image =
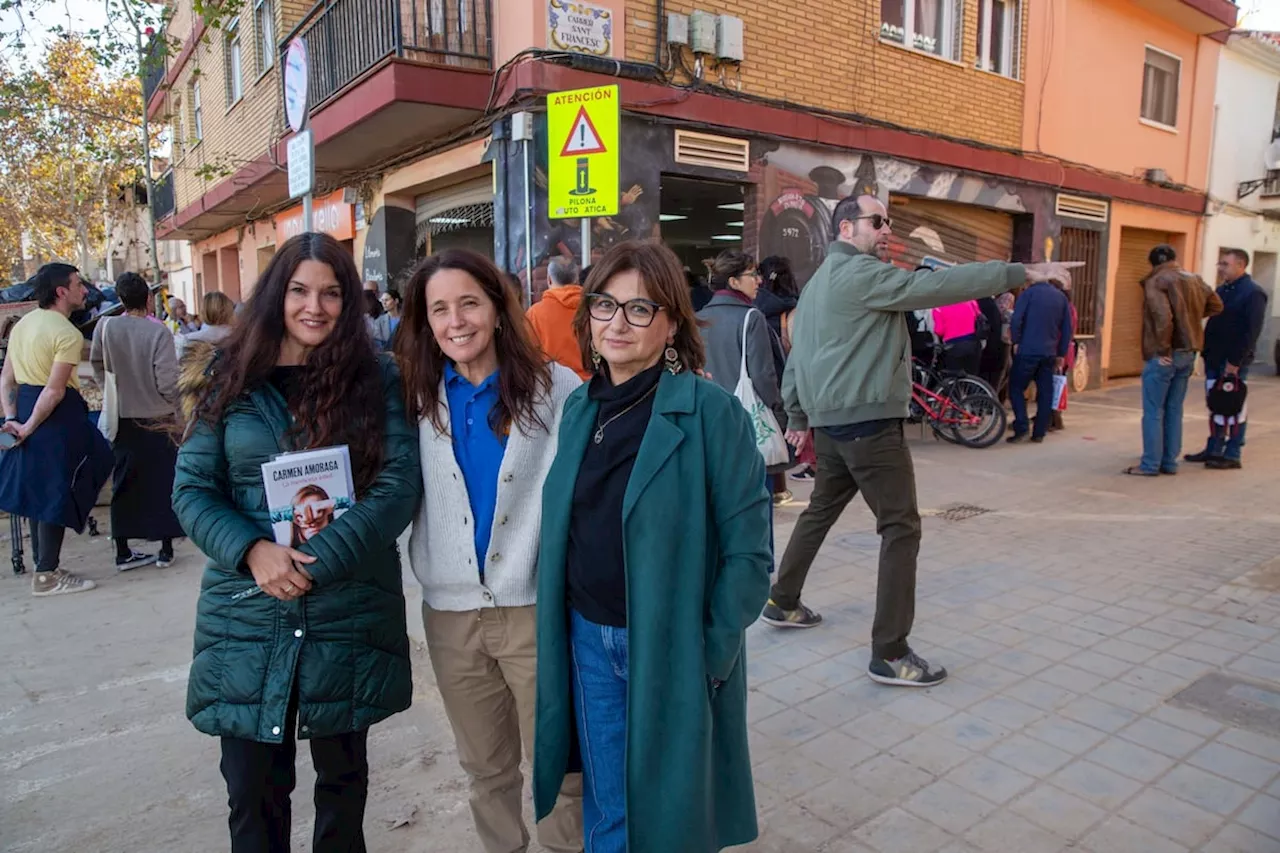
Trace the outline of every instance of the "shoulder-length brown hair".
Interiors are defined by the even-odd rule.
[[[341,289],[342,305],[335,327],[320,345],[310,352],[302,369],[301,387],[295,400],[289,400],[296,425],[287,432],[300,450],[345,444],[349,447],[358,494],[370,486],[382,468],[385,406],[381,373],[366,326],[360,280],[351,254],[329,235],[308,232],[291,238],[280,247],[259,279],[241,317],[220,349],[211,380],[192,415],[214,427],[243,394],[265,385],[276,367],[285,333],[284,297],[301,262],[311,260],[329,265]]]
[[[606,253],[602,259],[591,267],[573,323],[578,340],[584,364],[592,364],[592,346],[588,295],[601,292],[615,275],[633,270],[638,273],[651,300],[657,303],[677,324],[674,347],[686,370],[701,370],[705,364],[705,351],[694,312],[686,276],[677,256],[662,243],[654,241],[628,241],[617,244]]]
[[[456,270],[471,275],[497,310],[499,327],[494,337],[499,366],[498,377],[499,402],[492,408],[490,425],[496,435],[508,435],[514,423],[528,436],[538,429],[550,430],[537,409],[539,401],[550,394],[552,385],[550,365],[534,341],[517,294],[507,282],[506,277],[487,257],[465,249],[451,249],[427,258],[416,267],[404,287],[402,316],[393,348],[403,379],[409,422],[416,425],[425,416],[439,433],[447,432],[441,405],[440,386],[447,360],[430,327],[426,284],[440,270]]]

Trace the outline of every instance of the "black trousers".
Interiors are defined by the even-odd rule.
[[[296,783],[295,710],[290,707],[285,735],[281,745],[223,737],[221,770],[227,784],[230,810],[231,853],[290,853],[291,818],[291,795]],[[316,816],[313,839],[313,853],[366,853],[363,824],[368,788],[367,730],[330,737],[309,739],[317,777],[314,794]]]
[[[770,597],[781,609],[796,609],[810,568],[828,532],[859,491],[875,516],[881,541],[876,608],[872,629],[873,657],[894,661],[910,651],[908,640],[914,621],[917,560],[922,536],[913,465],[901,424],[895,424],[871,436],[851,441],[835,441],[820,429],[813,432],[817,458],[816,477],[810,503],[798,519],[780,565],[778,576]]]
[[[36,561],[36,572],[51,572],[56,570],[60,563],[60,556],[66,531],[66,528],[60,525],[43,522],[32,522],[35,529],[33,557]]]

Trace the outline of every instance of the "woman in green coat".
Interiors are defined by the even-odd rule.
[[[705,360],[687,286],[677,257],[658,243],[624,243],[613,248],[592,270],[575,323],[585,362],[595,365],[596,375],[566,401],[556,457],[545,484],[538,586],[538,660],[534,779],[535,810],[539,818],[548,814],[577,755],[583,764],[586,853],[707,853],[754,840],[757,829],[746,720],[745,629],[757,618],[768,596],[770,512],[764,468],[746,412],[737,400],[718,386],[693,375]]]
[[[263,273],[236,329],[217,352],[194,353],[186,363],[182,384],[189,425],[178,458],[172,506],[189,538],[208,556],[197,612],[194,657],[188,685],[187,714],[198,730],[221,738],[221,767],[229,792],[232,853],[288,853],[290,833],[290,795],[295,783],[295,737],[309,739],[316,771],[314,851],[365,851],[362,826],[368,786],[367,731],[373,724],[410,706],[412,685],[400,564],[395,542],[412,517],[422,490],[417,435],[406,419],[399,379],[390,361],[379,362],[365,326],[360,281],[350,254],[329,236],[307,232],[284,243]],[[274,543],[260,466],[282,452],[347,445],[355,488],[355,504],[296,549]]]

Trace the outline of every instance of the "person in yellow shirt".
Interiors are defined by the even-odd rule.
[[[33,595],[40,597],[93,590],[95,583],[58,568],[66,528],[83,531],[97,495],[112,470],[112,454],[109,444],[88,420],[88,408],[79,392],[78,369],[85,339],[69,319],[72,312],[84,306],[86,291],[75,266],[56,263],[43,265],[32,281],[39,307],[22,318],[11,330],[7,357],[0,375],[0,394],[4,415],[3,432],[12,437],[12,446],[0,453],[0,510],[31,519],[35,529],[37,570],[33,578]]]

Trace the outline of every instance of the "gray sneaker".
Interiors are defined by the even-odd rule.
[[[910,651],[905,656],[896,660],[872,659],[868,672],[870,678],[877,683],[894,686],[919,687],[929,687],[940,683],[947,678],[947,671],[941,667],[933,668],[927,661]]]
[[[36,597],[43,597],[84,592],[96,588],[96,583],[92,580],[80,577],[64,570],[58,569],[52,572],[35,572],[32,581],[32,595]]]
[[[767,624],[781,628],[812,628],[822,623],[822,617],[799,602],[794,610],[785,610],[781,608],[770,599],[762,611],[761,620]]]

